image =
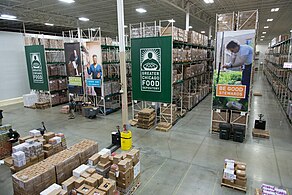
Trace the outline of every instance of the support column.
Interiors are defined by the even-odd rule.
[[[185,30],[188,31],[189,31],[189,22],[190,10],[189,12],[190,8],[190,4],[189,1],[187,1],[186,6],[186,26]]]
[[[119,45],[120,67],[121,85],[122,93],[122,124],[124,125],[128,123],[128,109],[127,90],[127,85],[126,68],[125,49],[124,22],[124,7],[123,0],[117,0],[117,6],[118,26],[119,41]]]
[[[212,26],[209,26],[209,32],[208,36],[209,40],[211,40],[212,34]]]

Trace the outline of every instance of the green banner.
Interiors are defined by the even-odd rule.
[[[162,37],[138,38],[131,40],[131,48],[132,70],[132,76],[133,100],[139,100],[156,102],[171,103],[172,101],[172,36],[164,36]]]
[[[31,46],[25,46],[26,57],[28,74],[30,85],[30,89],[40,90],[49,91],[48,81],[46,64],[45,59],[45,53],[43,45],[33,45]]]
[[[80,77],[69,77],[69,85],[76,86],[82,86],[82,78]]]

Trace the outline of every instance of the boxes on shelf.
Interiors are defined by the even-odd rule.
[[[218,32],[227,31],[233,31],[235,26],[236,21],[235,20],[235,13],[228,13],[224,14],[217,14],[217,30]]]
[[[170,105],[169,104],[165,105],[161,105],[160,114],[160,122],[174,123],[176,121],[177,117],[177,106],[174,104]]]
[[[238,27],[236,27],[240,30],[244,30],[255,29],[257,28],[257,20],[258,10],[254,10],[252,11],[246,11],[238,12]]]

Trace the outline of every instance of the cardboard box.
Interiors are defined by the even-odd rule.
[[[101,169],[105,169],[109,167],[111,164],[111,162],[109,161],[106,163],[104,164],[100,162],[102,161],[98,162],[97,167]]]
[[[114,184],[105,179],[105,181],[97,188],[100,190],[104,192],[108,195],[112,195],[114,190],[115,190],[114,188]]]
[[[89,195],[106,195],[106,193],[100,190],[96,189],[95,189],[92,191],[91,192]]]
[[[111,163],[112,165],[113,163],[113,156],[109,156],[109,160]]]
[[[107,154],[105,154],[100,157],[100,162],[103,164],[107,164],[109,161],[109,155]]]
[[[113,164],[117,164],[121,161],[123,156],[120,154],[115,154],[117,155],[113,156]]]
[[[32,136],[23,136],[25,137],[21,137],[18,139],[20,144],[23,143],[28,139],[30,139],[34,137]]]
[[[43,149],[47,151],[48,151],[54,148],[53,147],[51,144],[45,144],[44,146],[43,144]]]
[[[89,173],[85,171],[86,172],[83,172],[80,176],[86,179],[87,178],[88,178],[92,175],[90,174]]]
[[[98,179],[93,177],[88,177],[90,178],[86,178],[84,182],[86,182],[84,183],[95,188],[96,187],[98,186]]]
[[[77,178],[74,182],[74,188],[78,189],[78,188],[84,184],[85,180],[85,178],[81,177]]]
[[[74,183],[77,178],[76,178],[73,176],[63,182],[62,183],[62,189],[67,190],[65,191],[71,192],[72,191],[74,187]]]
[[[92,178],[96,178],[98,183],[98,186],[102,184],[103,182],[103,178],[104,180],[103,176],[100,175],[96,173],[95,173],[91,175]]]
[[[91,175],[94,173],[96,173],[96,169],[94,168],[89,168],[85,171]]]
[[[109,173],[109,178],[116,181],[117,177],[116,179],[116,173],[111,171]]]
[[[76,190],[78,195],[80,194],[81,195],[89,195],[91,192],[92,190],[93,192],[94,188],[85,184],[82,185]]]
[[[99,162],[101,155],[97,153],[95,154],[88,159],[88,164],[92,166],[98,165],[96,164]]]
[[[57,193],[61,191],[62,189],[60,185],[56,184],[53,184],[46,189],[41,192],[40,195],[52,195]]]
[[[130,161],[129,161],[125,159],[123,160],[118,163],[119,171],[123,172],[127,171],[130,167]]]
[[[46,141],[47,144],[49,141],[49,139],[53,138],[54,136],[55,138],[55,133],[53,132],[48,132],[44,134],[43,137]]]
[[[81,164],[83,165],[81,165],[75,169],[73,171],[73,176],[77,177],[77,178],[81,176],[82,173],[87,172],[85,171],[89,168],[91,168],[87,165]]]

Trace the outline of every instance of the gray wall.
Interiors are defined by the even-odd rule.
[[[24,46],[24,39],[23,35],[19,33],[5,32],[0,32],[0,101],[12,98],[22,97],[22,95],[30,92],[28,79],[27,72],[25,55]]]

